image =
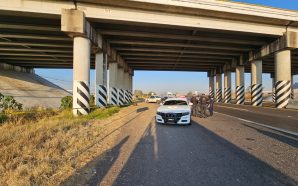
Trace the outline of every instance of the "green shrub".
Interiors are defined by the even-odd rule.
[[[60,108],[63,109],[71,109],[73,105],[71,104],[73,104],[73,100],[72,96],[66,96],[61,99],[61,103]],[[91,108],[94,108],[95,106],[95,99],[94,95],[90,95],[89,102]]]
[[[95,107],[95,96],[94,95],[90,95],[89,101],[90,107]]]
[[[0,124],[6,121],[7,120],[7,116],[3,113],[0,113]]]
[[[61,103],[60,108],[63,109],[68,109],[72,108],[73,103],[73,99],[72,96],[66,96],[61,99]]]
[[[5,112],[7,111],[5,110],[22,110],[22,104],[17,102],[14,98],[13,96],[6,96],[0,93],[0,111]]]

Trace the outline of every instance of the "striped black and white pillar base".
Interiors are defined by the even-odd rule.
[[[210,88],[209,91],[209,95],[212,97],[210,98],[214,98],[214,89]]]
[[[245,98],[244,86],[242,84],[241,86],[237,86],[236,89],[236,104],[244,104]]]
[[[131,104],[133,100],[133,95],[132,91],[129,91],[129,98]]]
[[[245,90],[243,85],[239,86],[237,86],[236,89],[236,104],[244,104],[245,98]]]
[[[217,89],[216,92],[216,102],[222,102],[222,89]]]
[[[224,102],[226,103],[230,103],[231,101],[231,89],[229,86],[228,88],[224,88]]]
[[[124,98],[124,104],[129,104],[129,95],[128,90],[123,90]]]
[[[115,106],[118,105],[118,89],[114,87],[111,87],[110,90],[110,104]]]
[[[262,94],[264,93],[262,93],[263,91],[262,84],[253,84],[251,87],[251,105],[256,106],[262,106],[263,97]]]
[[[96,94],[96,106],[100,107],[104,107],[103,108],[107,106],[107,94],[108,94],[106,86],[102,85],[99,85],[95,88],[97,89],[96,92],[97,96]]]
[[[75,116],[82,115],[86,115],[90,112],[89,99],[90,92],[89,91],[89,87],[87,83],[88,82],[80,81],[75,81],[74,84],[74,90],[72,91],[76,91],[76,94],[74,94],[73,107],[73,113]]]
[[[118,97],[119,105],[124,105],[124,90],[122,89],[118,89]]]
[[[283,81],[277,81],[275,84],[275,96],[276,94],[275,100],[276,108],[286,108],[289,102],[291,91],[291,81],[287,80]]]
[[[275,93],[275,87],[273,87],[272,90],[272,102],[275,103],[275,96],[276,98]]]
[[[125,90],[125,100],[126,104],[129,104],[130,102],[130,95],[129,90]]]

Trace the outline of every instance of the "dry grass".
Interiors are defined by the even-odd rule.
[[[97,124],[92,124],[91,119],[103,119],[108,117],[119,111],[119,107],[113,107],[105,110],[98,109],[89,114],[91,115],[73,118],[70,110],[66,110],[57,115],[43,118],[39,120],[36,119],[32,121],[4,123],[0,128],[0,156],[0,185],[56,185],[65,179],[66,176],[77,167],[76,158],[97,138],[101,131],[102,126]]]

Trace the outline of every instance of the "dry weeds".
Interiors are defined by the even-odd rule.
[[[108,117],[119,111],[119,107],[113,107],[105,110],[97,109],[87,116],[74,118],[70,111],[66,110],[55,116],[43,118],[39,120],[28,121],[20,123],[13,122],[9,123],[4,123],[0,128],[0,156],[0,185],[56,185],[65,179],[64,175],[68,175],[78,166],[76,160],[81,153],[96,140],[100,134],[103,126],[98,124],[92,124],[92,119],[103,119]]]

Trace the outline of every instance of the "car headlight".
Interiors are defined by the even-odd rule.
[[[182,113],[182,116],[185,116],[190,114],[190,112],[186,112]]]
[[[158,112],[155,114],[162,116],[164,114],[162,112]]]

